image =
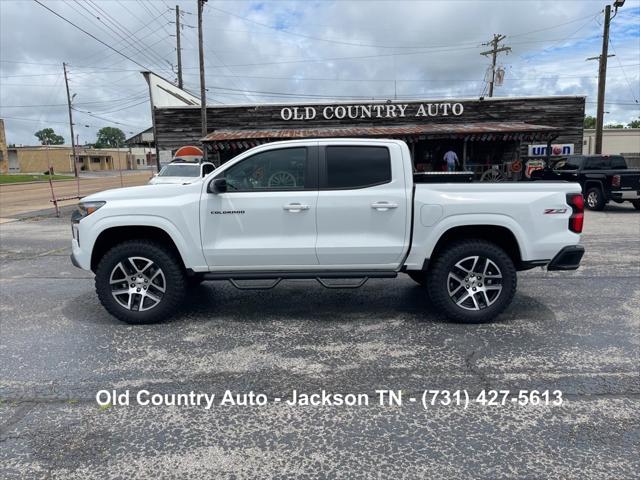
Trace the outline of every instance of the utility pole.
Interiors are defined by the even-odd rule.
[[[492,49],[481,53],[481,55],[485,56],[492,55],[491,78],[489,85],[489,90],[488,97],[493,97],[494,85],[495,82],[497,54],[501,52],[510,52],[511,48],[507,46],[498,47],[499,42],[500,42],[507,37],[504,35],[498,34],[494,34],[493,39],[489,42],[482,44],[484,45],[493,47]]]
[[[207,0],[198,0],[198,31],[199,53],[199,58],[201,101],[201,137],[204,138],[207,134],[207,106],[206,93],[205,78],[204,59],[203,40],[202,17],[204,5]],[[206,145],[203,145],[203,161],[207,161],[207,149]]]
[[[182,67],[181,52],[181,43],[180,20],[180,12],[179,7],[177,4],[175,8],[176,18],[176,28],[177,50],[177,65],[178,73],[177,71],[178,79],[178,86],[181,90],[183,87]]]
[[[603,139],[605,96],[606,85],[607,63],[608,58],[614,56],[608,54],[609,37],[610,23],[617,13],[618,9],[624,5],[625,0],[615,0],[613,4],[615,9],[613,17],[611,15],[611,5],[606,5],[604,12],[605,16],[604,20],[602,50],[601,55],[587,58],[586,60],[599,60],[598,81],[597,107],[596,118],[595,147],[594,149],[596,154],[602,154]]]
[[[79,195],[79,176],[77,164],[76,145],[74,135],[73,123],[72,110],[72,98],[70,95],[67,72],[66,65],[63,61],[63,67],[65,82],[68,105],[68,111],[70,127],[70,133],[72,148],[73,164],[74,170],[74,174],[77,180],[78,186],[78,197]]]
[[[604,113],[606,77],[608,55],[609,33],[611,10],[611,6],[606,4],[605,11],[602,50],[599,60],[598,85],[596,122],[595,143],[595,154],[602,154]]]

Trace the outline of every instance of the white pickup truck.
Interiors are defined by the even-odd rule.
[[[317,139],[270,143],[248,150],[215,170],[199,182],[183,185],[150,185],[106,191],[83,198],[72,218],[72,261],[75,266],[94,272],[97,294],[104,307],[117,318],[132,324],[153,323],[177,312],[188,288],[204,280],[228,280],[239,288],[274,287],[281,279],[316,279],[325,287],[357,287],[371,278],[392,278],[403,272],[425,287],[434,305],[451,319],[464,322],[481,322],[494,318],[510,304],[516,289],[516,271],[541,266],[553,271],[577,269],[585,249],[579,244],[583,221],[583,201],[580,184],[572,183],[464,183],[465,174],[414,174],[409,148],[403,141],[382,139]]]

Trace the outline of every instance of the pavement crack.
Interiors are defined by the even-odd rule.
[[[470,354],[465,357],[465,364],[468,371],[479,378],[481,382],[487,390],[491,390],[491,385],[487,376],[479,369],[475,363],[476,350],[473,350]]]
[[[38,402],[25,402],[19,406],[13,414],[4,424],[0,425],[0,441],[4,441],[5,435],[1,432],[5,432],[7,431],[22,420],[25,417],[38,405]]]

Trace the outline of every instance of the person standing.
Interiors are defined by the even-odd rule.
[[[450,149],[445,153],[444,157],[444,161],[445,161],[447,165],[447,169],[449,172],[453,172],[456,170],[456,166],[459,162],[459,160],[456,153],[451,149]]]

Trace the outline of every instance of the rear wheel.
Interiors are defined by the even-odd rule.
[[[640,200],[635,200],[631,201],[632,204],[636,210],[640,210]]]
[[[479,323],[493,319],[503,311],[511,302],[516,291],[517,279],[516,269],[512,260],[503,249],[492,243],[484,240],[463,240],[445,248],[432,263],[427,276],[427,288],[433,304],[451,319],[466,323]]]
[[[599,211],[603,210],[605,206],[605,201],[601,189],[597,187],[593,187],[588,190],[586,194],[586,207],[590,209],[590,210]]]
[[[143,240],[130,240],[115,246],[104,255],[97,266],[95,279],[96,291],[101,302],[108,312],[126,323],[137,324],[155,323],[172,315],[178,308],[184,296],[186,287],[185,276],[180,262],[170,250],[159,244]]]

